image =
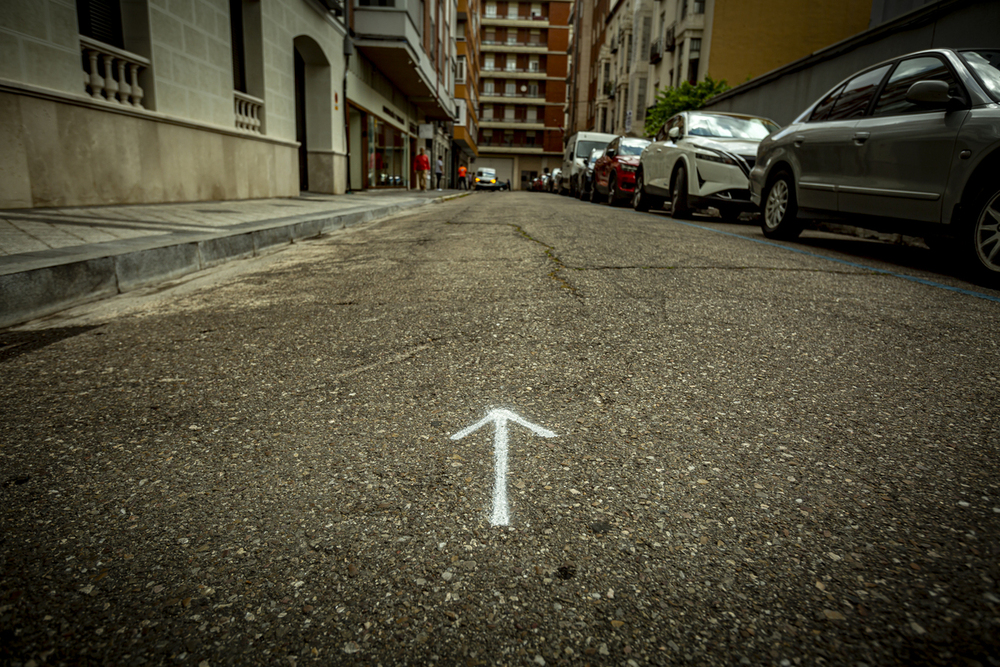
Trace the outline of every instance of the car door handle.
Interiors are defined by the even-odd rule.
[[[855,144],[859,146],[863,144],[868,140],[870,136],[870,132],[858,132],[853,136],[853,140]]]
[[[805,137],[801,135],[797,135],[799,136],[794,137],[793,143],[796,148],[800,148],[804,142],[805,138]]]

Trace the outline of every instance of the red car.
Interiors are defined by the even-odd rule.
[[[650,140],[620,136],[610,142],[603,153],[597,160],[594,166],[593,187],[591,194],[591,201],[596,203],[607,199],[612,206],[626,203],[631,200],[635,185],[635,174],[639,164],[640,155],[645,147],[650,144]]]

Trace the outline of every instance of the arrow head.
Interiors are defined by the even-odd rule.
[[[451,439],[458,440],[474,432],[480,428],[492,422],[496,424],[498,428],[503,426],[510,420],[525,427],[532,431],[538,435],[547,438],[556,437],[555,433],[522,418],[516,414],[506,409],[493,409],[484,418],[460,431],[451,436]]]

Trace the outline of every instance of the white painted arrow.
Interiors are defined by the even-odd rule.
[[[529,429],[538,435],[548,438],[555,437],[555,433],[530,422],[508,410],[502,409],[493,409],[483,419],[451,436],[451,440],[459,440],[491,422],[495,424],[494,443],[495,479],[492,514],[490,521],[492,526],[504,526],[509,524],[509,512],[507,496],[508,441],[507,421],[512,421]]]

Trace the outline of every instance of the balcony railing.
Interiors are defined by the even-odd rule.
[[[491,141],[482,141],[477,143],[481,147],[493,147],[516,148],[522,148],[527,149],[536,148],[540,148],[543,146],[533,143],[498,140],[493,140]]]
[[[480,72],[498,72],[521,73],[544,74],[545,70],[539,67],[533,68],[530,66],[526,68],[520,67],[506,66],[502,67],[493,65],[495,66],[485,66],[481,68]]]
[[[499,19],[500,20],[516,20],[528,22],[533,21],[548,21],[549,17],[546,15],[529,15],[531,16],[523,15],[505,15],[497,13],[490,14],[488,11],[483,18],[493,20]]]
[[[661,37],[652,42],[650,47],[649,60],[650,63],[656,63],[661,61],[663,56],[663,38]]]
[[[484,97],[511,98],[544,98],[545,94],[541,91],[534,91],[509,93],[502,91],[495,91],[493,92],[484,92],[480,94]]]
[[[544,124],[544,119],[540,118],[532,119],[520,117],[486,118],[484,117],[480,119],[480,123],[499,123],[522,124]]]
[[[262,125],[261,119],[264,101],[257,98],[238,91],[234,91],[235,124],[238,129],[253,133],[260,134]]]
[[[532,42],[514,41],[515,42],[492,39],[494,40],[483,39],[480,43],[481,45],[492,46],[526,47],[547,48],[547,44],[541,41]]]
[[[84,59],[83,81],[85,89],[92,98],[135,108],[143,109],[142,101],[144,93],[139,84],[139,74],[150,66],[150,60],[81,35],[80,35],[80,44]]]

